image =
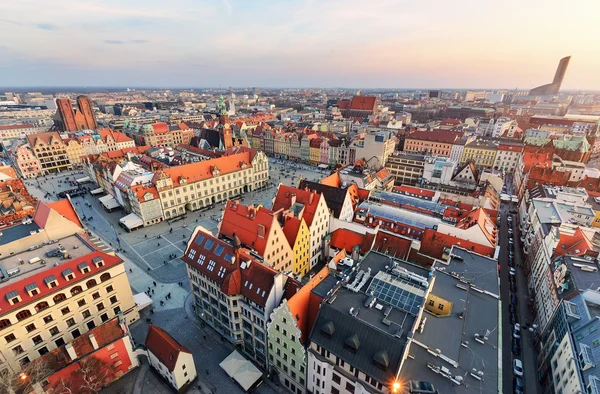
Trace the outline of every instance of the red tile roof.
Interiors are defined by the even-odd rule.
[[[354,96],[350,104],[350,110],[359,110],[368,111],[376,109],[377,97],[373,96]]]
[[[304,207],[302,216],[309,227],[311,226],[321,197],[321,194],[284,185],[280,185],[277,192],[273,206],[273,210],[276,211],[282,209],[286,210],[292,208],[293,196],[295,194],[295,202],[298,203],[303,204]]]
[[[27,139],[30,145],[33,147],[38,139],[46,144],[50,143],[51,139],[56,139],[59,141],[63,141],[58,133],[59,132],[43,132],[45,133],[31,134],[26,136]]]
[[[93,251],[91,253],[69,261],[60,263],[58,266],[48,268],[32,276],[27,277],[15,282],[3,286],[0,290],[0,310],[4,314],[18,309],[22,309],[25,304],[31,303],[44,298],[50,294],[59,292],[61,290],[80,282],[85,281],[88,277],[93,276],[107,269],[122,263],[121,258],[98,251]],[[21,297],[22,302],[12,306],[4,296],[12,291],[17,291]],[[40,292],[34,296],[30,296],[25,290],[25,286],[32,283],[36,283]],[[44,279],[50,276],[54,276],[58,282],[57,287],[50,288],[45,284]],[[67,269],[71,269],[75,275],[75,280],[70,281],[66,281],[61,273]],[[85,274],[78,269],[77,265],[84,262],[89,264],[90,271]],[[104,263],[103,267],[97,268],[91,261],[97,257],[103,258]]]
[[[497,237],[497,228],[495,224],[487,215],[483,208],[475,208],[466,216],[457,222],[456,227],[463,229],[468,229],[476,225],[480,228],[483,234],[492,245],[496,245]]]
[[[372,248],[373,249],[389,256],[406,260],[410,252],[412,244],[412,240],[400,236],[386,231],[381,230],[376,233],[375,241]]]
[[[127,333],[123,329],[117,317],[112,319],[72,340],[70,343],[76,353],[78,361],[97,351],[89,338],[93,334],[99,349],[109,345],[122,338],[127,337]],[[71,358],[66,349],[65,344],[44,355],[35,360],[34,363],[39,363],[43,368],[49,370],[46,377],[64,368],[73,363]]]
[[[284,219],[283,231],[290,246],[293,248],[295,244],[296,239],[299,234],[299,231],[301,227],[303,219],[299,219],[289,215]]]
[[[167,168],[162,171],[157,171],[153,179],[154,184],[162,172],[170,177],[175,186],[179,186],[181,177],[185,178],[189,182],[194,182],[203,180],[213,178],[213,170],[218,169],[221,176],[230,173],[241,170],[245,166],[251,166],[250,154],[248,151],[240,153],[190,164]]]
[[[554,253],[553,258],[559,257],[565,255],[576,256],[580,256],[585,255],[586,251],[594,249],[593,245],[580,228],[576,228],[578,229],[572,235],[561,233],[560,234],[559,240]]]
[[[328,268],[324,267],[309,280],[297,293],[287,300],[287,304],[292,315],[296,320],[296,324],[301,332],[301,342],[305,345],[313,325],[309,325],[310,317],[310,298],[312,290],[328,276],[329,272]]]
[[[331,234],[330,246],[337,249],[342,249],[346,250],[346,252],[351,254],[355,246],[360,246],[364,242],[365,234],[360,234],[344,228],[335,229]]]
[[[145,345],[159,360],[171,372],[174,370],[180,353],[182,352],[191,354],[191,352],[177,341],[163,329],[155,325],[151,324],[149,327],[145,343]]]
[[[403,185],[399,186],[393,188],[391,192],[410,195],[411,193],[417,197],[426,197],[430,200],[434,198],[436,193],[433,191],[428,190],[410,186]]]
[[[420,254],[424,254],[433,258],[442,259],[444,252],[444,248],[449,247],[453,245],[457,245],[465,249],[473,251],[482,255],[493,256],[495,251],[495,248],[478,244],[456,237],[438,232],[432,229],[425,229],[424,233],[421,240],[421,247],[419,251]]]
[[[28,128],[32,128],[35,126],[32,124],[15,124],[11,125],[4,125],[0,126],[0,131],[3,130],[23,129]]]
[[[262,263],[251,255],[248,249],[242,248],[234,250],[233,246],[212,236],[213,235],[200,230],[191,243],[182,259],[189,265],[200,271],[206,276],[221,286],[221,291],[228,295],[241,294],[259,305],[265,306],[278,272]],[[190,259],[190,250],[196,250]]]
[[[414,140],[436,142],[441,143],[452,144],[464,134],[461,132],[457,132],[445,131],[439,130],[441,131],[416,131],[412,132],[405,137],[405,140]]]
[[[158,134],[162,134],[166,133],[170,131],[169,126],[167,123],[163,122],[159,122],[159,123],[152,124],[152,126],[154,130],[154,132]]]
[[[82,228],[84,227],[79,218],[71,202],[67,199],[64,199],[48,204],[50,208],[56,211],[64,217],[75,224]]]
[[[264,255],[267,246],[270,241],[269,237],[272,228],[279,229],[281,228],[273,211],[262,207],[247,206],[235,201],[228,201],[224,211],[219,230],[219,236],[224,235],[232,239],[235,234],[239,238],[242,243],[255,250],[261,255]],[[265,229],[263,235],[259,235],[261,229]]]
[[[320,182],[322,184],[334,187],[340,187],[341,185],[341,180],[339,176],[338,172],[334,172],[334,173],[322,179]]]

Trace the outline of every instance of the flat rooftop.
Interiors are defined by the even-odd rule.
[[[358,208],[360,210],[366,210],[370,215],[418,228],[424,229],[431,228],[440,224],[442,220],[434,217],[395,207],[378,203],[363,201]]]
[[[442,317],[425,310],[422,317],[427,319],[422,333],[417,329],[409,352],[412,356],[405,361],[401,374],[402,380],[421,380],[431,382],[440,393],[467,393],[498,392],[498,362],[500,351],[498,337],[499,315],[498,280],[497,261],[454,247],[452,254],[460,258],[452,257],[448,266],[438,265],[431,294],[442,299],[448,309]],[[458,385],[453,381],[462,378],[462,384]],[[472,376],[473,369],[477,370],[476,377]],[[481,342],[475,339],[477,335]]]
[[[398,370],[406,344],[416,321],[416,316],[425,301],[423,297],[430,284],[430,271],[402,260],[393,259],[381,253],[370,251],[357,266],[356,271],[350,271],[351,275],[344,275],[344,284],[323,303],[311,335],[311,340],[383,383],[388,382]],[[376,367],[372,360],[379,353],[385,351],[389,361],[388,368],[384,370]],[[348,350],[348,340],[356,341],[358,348],[355,352]],[[327,328],[333,334],[327,335]]]
[[[10,227],[1,230],[0,242],[0,246],[5,245],[22,238],[29,236],[33,232],[39,231],[40,227],[33,221],[28,224],[20,224]]]
[[[39,245],[32,245],[30,249],[26,251],[2,258],[0,261],[0,266],[3,274],[15,269],[19,269],[18,273],[10,276],[8,281],[1,281],[2,285],[23,279],[36,274],[48,267],[54,266],[88,254],[97,249],[86,240],[78,235],[72,235],[52,243],[46,243]],[[59,247],[59,245],[71,256],[65,260],[60,257],[47,257],[46,253]],[[30,265],[29,260],[38,257],[45,263],[39,262]]]

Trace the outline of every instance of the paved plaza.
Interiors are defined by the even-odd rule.
[[[106,213],[96,197],[88,194],[71,199],[85,226],[90,232],[115,250],[124,261],[128,278],[134,294],[148,292],[154,303],[141,312],[141,319],[130,327],[134,340],[143,345],[150,322],[165,329],[193,353],[199,377],[186,393],[242,393],[241,389],[226,375],[218,364],[234,350],[233,345],[207,326],[202,326],[200,320],[195,317],[185,265],[181,259],[188,241],[195,227],[199,225],[216,235],[225,203],[216,204],[214,208],[200,212],[187,212],[186,218],[170,223],[164,222],[128,233],[119,226],[119,219],[126,214],[121,210]],[[271,209],[278,182],[297,187],[300,177],[315,180],[326,176],[328,172],[301,166],[294,168],[289,164],[271,159],[271,184],[265,190],[249,192],[241,197],[243,204],[259,204]],[[146,365],[142,365],[139,369],[125,376],[101,392],[108,394],[164,393],[170,391],[160,377]],[[50,202],[59,199],[55,196],[61,191],[74,188],[66,181],[82,178],[84,174],[74,171],[25,181],[31,196]],[[256,392],[265,394],[284,393],[283,389],[269,382],[261,385]],[[87,184],[92,190],[95,185]]]

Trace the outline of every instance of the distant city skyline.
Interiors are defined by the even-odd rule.
[[[600,3],[587,2],[569,8],[557,0],[548,0],[542,8],[536,1],[509,0],[501,4],[467,0],[460,3],[427,1],[381,0],[374,3],[361,1],[303,0],[250,2],[233,0],[176,0],[167,2],[158,0],[98,1],[54,0],[52,7],[40,0],[0,2],[0,86],[208,87],[253,86],[280,88],[292,87],[437,88],[498,88],[527,90],[552,80],[557,61],[571,54],[572,59],[561,90],[600,90],[600,56],[593,49],[599,44],[592,28],[600,11]]]

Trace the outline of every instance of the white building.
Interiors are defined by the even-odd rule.
[[[193,357],[191,352],[172,337],[163,329],[154,325],[150,325],[145,342],[149,363],[155,370],[179,392],[184,392],[196,377],[197,373]]]

